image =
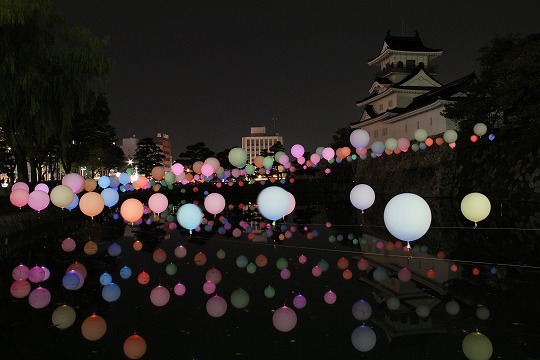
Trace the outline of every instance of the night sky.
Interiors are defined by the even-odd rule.
[[[167,133],[171,136],[174,158],[189,145],[202,140],[215,152],[241,145],[241,137],[249,135],[251,126],[266,126],[268,132],[275,131],[283,135],[287,151],[296,143],[302,143],[308,152],[329,144],[336,129],[357,121],[361,113],[354,102],[367,96],[374,70],[367,66],[367,61],[379,54],[388,28],[395,35],[412,36],[417,29],[425,46],[444,49],[439,64],[439,81],[446,83],[477,70],[478,49],[486,44],[497,34],[517,33],[524,35],[540,32],[540,3],[532,1],[383,1],[185,1],[95,0],[89,1],[55,0],[56,7],[64,12],[70,24],[80,24],[87,27],[96,35],[110,38],[107,54],[115,61],[115,68],[111,76],[109,98],[112,122],[120,138],[136,135],[139,139],[160,132]]]

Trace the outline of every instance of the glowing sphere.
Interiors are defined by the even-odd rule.
[[[97,215],[101,213],[105,205],[103,197],[99,193],[93,192],[89,192],[82,195],[79,201],[79,207],[81,211],[86,215],[92,218]]]
[[[214,215],[216,215],[220,213],[224,210],[226,203],[225,199],[222,194],[216,193],[211,193],[205,198],[204,202],[204,206],[206,210],[210,213]]]
[[[81,332],[84,338],[91,341],[95,341],[101,339],[105,335],[107,328],[107,324],[105,320],[100,316],[95,314],[86,318],[83,322],[81,326]]]
[[[120,255],[122,251],[122,249],[120,245],[118,243],[114,242],[108,246],[108,254],[111,256],[115,257]]]
[[[359,184],[352,189],[350,193],[350,200],[353,206],[358,209],[363,211],[372,206],[375,200],[375,193],[373,189],[369,185],[363,184]]]
[[[403,268],[398,271],[398,279],[402,282],[407,282],[411,280],[412,276],[412,275],[411,271],[407,268]]]
[[[210,280],[211,281],[215,284],[219,284],[220,283],[222,279],[222,276],[221,271],[215,268],[212,268],[207,271],[205,276],[206,280]]]
[[[288,332],[294,329],[297,323],[297,316],[294,310],[285,306],[277,309],[274,313],[272,319],[274,327],[279,331],[284,332]]]
[[[381,266],[379,266],[374,270],[373,274],[373,278],[378,282],[382,282],[385,281],[388,277],[388,275],[385,268]]]
[[[340,257],[342,258],[338,259],[337,264],[338,269],[343,270],[347,269],[349,266],[349,261],[344,257]]]
[[[285,280],[289,279],[291,276],[291,271],[287,268],[285,268],[280,271],[280,277]]]
[[[262,216],[270,220],[278,220],[287,214],[291,207],[291,196],[287,191],[280,187],[275,186],[271,186],[262,190],[257,197],[257,203],[258,209]]]
[[[307,304],[307,299],[301,294],[297,294],[293,299],[293,304],[296,309],[303,309]]]
[[[206,255],[202,252],[198,252],[194,257],[194,263],[198,266],[202,266],[206,264],[207,260],[207,259]]]
[[[159,285],[153,289],[152,290],[150,294],[150,299],[153,305],[154,305],[158,307],[164,306],[169,302],[170,296],[168,289],[160,285]]]
[[[29,188],[28,184],[27,184],[23,182],[15,182],[12,187],[12,191],[14,191],[20,189],[24,190],[27,193],[29,193]]]
[[[93,255],[97,253],[98,247],[96,243],[94,241],[90,240],[89,241],[85,243],[84,249],[83,249],[86,255]]]
[[[228,159],[231,164],[235,167],[240,168],[244,167],[247,161],[247,154],[245,150],[241,148],[237,147],[230,150],[228,155]]]
[[[352,146],[358,149],[366,148],[368,146],[370,139],[369,133],[366,131],[362,129],[354,129],[356,130],[352,131],[349,137],[350,142]]]
[[[201,224],[203,214],[200,208],[196,205],[187,203],[181,206],[177,213],[177,219],[180,225],[184,228],[190,230],[194,229]]]
[[[355,302],[352,307],[352,314],[355,319],[362,321],[364,321],[370,318],[372,314],[372,308],[370,304],[366,301],[362,299]]]
[[[29,192],[23,189],[18,188],[20,189],[15,189],[11,191],[10,196],[10,201],[13,205],[18,207],[20,208],[28,204]]]
[[[122,203],[120,207],[120,213],[123,219],[128,222],[135,222],[143,216],[144,212],[144,206],[140,200],[133,198],[129,198]]]
[[[186,287],[180,282],[176,284],[173,290],[174,290],[175,295],[179,296],[183,296],[186,292]]]
[[[112,282],[103,287],[102,290],[102,297],[105,301],[109,302],[113,302],[119,299],[121,294],[121,290],[119,286]]]
[[[461,202],[461,211],[464,216],[469,220],[475,222],[475,223],[485,219],[489,214],[491,210],[491,205],[489,199],[484,195],[480,193],[471,193],[465,196]]]
[[[184,258],[187,254],[187,250],[184,246],[180,245],[175,248],[174,253],[177,258]]]
[[[430,309],[427,305],[423,304],[420,305],[416,307],[416,314],[421,318],[426,318],[428,317],[430,313]]]
[[[459,303],[454,300],[451,300],[446,303],[445,308],[446,312],[450,315],[456,315],[458,314],[460,310],[460,306]]]
[[[75,196],[71,188],[65,185],[56,185],[50,193],[50,199],[52,203],[56,206],[60,208],[64,208],[71,204]]]
[[[490,310],[486,306],[480,305],[479,305],[476,310],[476,315],[478,319],[483,320],[488,320],[490,316]]]
[[[250,262],[246,267],[246,271],[250,274],[254,274],[257,270],[257,266],[254,263]]]
[[[394,138],[389,138],[385,140],[385,148],[390,151],[393,151],[398,148],[398,143],[396,139]]]
[[[288,260],[286,259],[287,258],[281,257],[276,260],[276,266],[278,270],[282,270],[288,267]]]
[[[167,263],[165,270],[168,275],[172,275],[171,276],[176,274],[178,269],[177,266],[173,263],[169,263],[168,265]]]
[[[255,264],[259,267],[264,267],[268,264],[268,260],[266,256],[263,254],[259,254],[255,259]]]
[[[244,289],[240,288],[238,288],[231,293],[230,300],[232,306],[238,309],[242,309],[248,306],[250,299],[249,294]]]
[[[398,144],[398,149],[402,152],[407,152],[410,146],[410,140],[406,138],[400,138],[397,140]]]
[[[104,205],[110,208],[118,203],[119,199],[119,194],[117,190],[110,188],[105,188],[100,194],[104,200]]]
[[[30,306],[36,309],[41,309],[45,307],[50,303],[51,299],[51,293],[46,289],[41,287],[37,287],[37,288],[30,292],[28,301],[29,301]]]
[[[15,280],[10,287],[10,292],[13,297],[18,298],[23,298],[27,296],[30,293],[31,289],[30,283],[26,280],[20,279],[19,280]]]
[[[487,132],[487,126],[483,123],[478,123],[474,125],[473,130],[473,131],[476,135],[480,137],[486,134]]]
[[[165,174],[165,170],[163,166],[156,166],[152,169],[151,173],[151,177],[152,176],[154,180],[158,181],[162,180]]]
[[[390,233],[395,237],[403,241],[413,241],[419,239],[428,231],[431,224],[431,211],[426,201],[419,196],[411,193],[403,193],[393,197],[387,204],[384,211],[384,223]]]
[[[351,336],[351,340],[353,345],[355,349],[361,352],[367,352],[371,350],[376,344],[376,335],[374,331],[370,327],[362,325],[353,330]]]
[[[379,140],[374,142],[371,147],[373,153],[379,155],[383,153],[385,149],[385,143]]]
[[[179,175],[183,173],[184,171],[184,167],[183,165],[179,163],[176,163],[172,165],[171,170],[175,175]]]
[[[299,158],[303,156],[305,151],[304,147],[303,146],[299,144],[296,144],[291,147],[291,153],[295,158]]]
[[[62,185],[68,186],[72,191],[75,195],[76,194],[80,192],[84,189],[84,179],[80,174],[76,173],[67,173],[62,179]]]
[[[38,283],[43,281],[45,277],[45,273],[44,269],[40,266],[35,266],[30,269],[30,270],[28,274],[28,280],[33,283]]]
[[[65,274],[62,279],[62,284],[65,289],[70,290],[76,290],[78,289],[80,284],[81,284],[81,277],[75,272],[77,271],[72,270]]]
[[[388,298],[386,302],[387,308],[392,311],[399,309],[400,305],[400,300],[396,296],[392,296]]]
[[[322,153],[322,157],[327,161],[331,159],[335,156],[335,151],[334,149],[330,147],[327,147],[323,149]]]
[[[227,309],[227,303],[225,299],[220,296],[216,295],[210,298],[209,298],[206,304],[206,309],[208,314],[213,317],[220,317],[224,315]]]
[[[12,278],[15,280],[20,280],[18,279],[25,280],[29,277],[28,276],[30,269],[26,266],[22,264],[21,264],[17,266],[12,270]]]
[[[236,266],[240,268],[244,268],[248,265],[249,261],[246,256],[242,255],[239,255],[236,260]]]
[[[123,266],[120,270],[120,277],[123,279],[128,279],[130,278],[132,274],[132,269],[127,266]]]
[[[416,131],[415,129],[414,136],[415,140],[419,142],[424,142],[427,138],[428,135],[426,130],[424,129],[417,129]]]
[[[207,294],[209,295],[215,292],[216,288],[216,284],[211,281],[212,280],[207,280],[203,285],[203,291]]]
[[[28,203],[29,207],[38,212],[44,209],[49,205],[50,201],[49,195],[45,192],[40,190],[35,190],[30,193],[29,192]]]
[[[275,295],[275,290],[272,286],[268,285],[264,290],[264,294],[266,298],[273,298]]]
[[[307,257],[304,255],[300,255],[298,259],[298,262],[301,264],[305,264],[307,261]]]
[[[482,334],[478,332],[474,332],[467,335],[464,339],[462,343],[462,349],[465,356],[470,360],[487,360],[491,358],[493,351],[493,346],[489,338]]]
[[[312,272],[311,270],[313,276],[318,277],[322,275],[322,269],[317,265],[316,265],[312,268]]]
[[[161,248],[156,248],[152,254],[152,257],[153,261],[159,264],[163,263],[166,261],[167,255],[165,251]]]
[[[143,357],[146,352],[147,348],[147,344],[144,338],[136,334],[130,336],[125,340],[123,345],[123,349],[125,356],[129,359],[139,359]]]
[[[51,318],[53,326],[54,326],[60,329],[65,329],[70,327],[75,322],[76,318],[76,314],[75,310],[71,307],[67,305],[61,305],[54,310]]]
[[[99,280],[101,285],[106,285],[111,283],[112,281],[112,276],[106,272],[101,275]]]
[[[331,289],[324,294],[324,300],[327,304],[331,305],[335,303],[337,300],[337,296]]]
[[[142,250],[143,246],[142,242],[138,240],[136,240],[133,244],[132,246],[135,251],[139,251]]]
[[[458,136],[457,132],[454,130],[453,130],[449,129],[451,130],[446,130],[443,135],[443,140],[449,144],[453,143],[457,140]]]
[[[369,262],[364,258],[363,258],[359,260],[357,264],[357,268],[362,271],[366,271],[369,267]]]
[[[100,187],[104,189],[109,187],[109,186],[111,182],[109,177],[107,176],[101,176],[98,180],[97,182]]]
[[[168,205],[168,200],[166,196],[160,193],[153,193],[148,200],[148,207],[155,213],[161,213],[167,209]]]
[[[76,247],[76,243],[75,240],[69,237],[68,237],[62,241],[61,246],[62,250],[66,252],[70,252],[74,251]]]

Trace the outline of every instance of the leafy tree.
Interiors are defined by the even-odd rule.
[[[164,157],[163,153],[160,147],[156,144],[152,138],[147,137],[140,140],[137,144],[137,148],[134,157],[134,163],[137,163],[138,172],[145,175],[150,175],[152,170],[156,166],[162,166],[162,164]]]
[[[190,167],[197,161],[204,161],[207,157],[212,157],[216,154],[206,146],[204,142],[198,142],[191,145],[186,146],[186,151],[180,153],[176,161],[179,162],[186,167]]]
[[[526,132],[533,131],[538,134],[537,118],[540,111],[540,48],[540,34],[534,34],[523,37],[517,35],[497,36],[487,45],[481,48],[479,57],[480,73],[476,81],[470,84],[465,91],[466,96],[459,98],[455,103],[447,105],[443,114],[448,117],[454,119],[458,122],[460,129],[471,132],[476,123],[483,122],[490,128],[496,127],[503,134],[521,129]]]
[[[229,161],[228,156],[231,149],[227,148],[215,154],[215,158],[220,162],[221,166],[226,167],[229,163]]]
[[[15,158],[10,148],[5,140],[4,136],[0,128],[0,173],[5,174],[9,178],[9,182],[12,183],[14,182],[15,174],[16,163],[15,162]]]
[[[18,175],[21,180],[27,180],[27,160],[31,166],[31,176],[33,181],[37,181],[36,162],[42,161],[37,156],[43,154],[42,150],[53,140],[59,144],[62,153],[71,142],[72,119],[77,112],[83,112],[90,108],[94,101],[93,90],[105,89],[111,62],[103,53],[105,41],[95,37],[86,29],[80,27],[68,28],[62,15],[51,12],[51,0],[37,0],[35,1],[3,1],[0,10],[0,52],[2,56],[0,60],[0,124],[6,135],[6,140],[12,149],[17,165]]]
[[[347,146],[347,147],[351,147],[350,140],[351,128],[349,127],[341,127],[343,128],[338,128],[332,136],[333,141],[329,146],[335,149]]]

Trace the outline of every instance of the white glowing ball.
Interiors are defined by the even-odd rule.
[[[488,320],[490,316],[490,309],[483,305],[479,305],[476,310],[476,316],[481,320]]]
[[[475,222],[475,223],[485,219],[489,214],[491,210],[491,205],[489,199],[484,195],[480,193],[471,193],[465,196],[461,202],[461,211],[464,216],[469,220]]]
[[[213,317],[220,317],[224,315],[227,310],[227,303],[225,299],[220,296],[216,295],[210,298],[209,298],[206,305],[206,309],[208,314]]]
[[[352,307],[352,314],[355,319],[362,321],[364,321],[370,318],[372,314],[372,308],[370,304],[366,301],[362,299],[355,302]]]
[[[470,360],[487,360],[491,358],[493,351],[493,346],[489,338],[482,334],[478,332],[474,332],[467,335],[464,339],[462,343],[462,349],[465,356]]]
[[[330,290],[324,294],[324,300],[327,304],[331,305],[335,303],[337,300],[337,295],[331,290]]]
[[[361,129],[356,129],[350,133],[350,141],[351,145],[357,149],[361,149],[367,147],[370,141],[370,137],[369,133],[365,130]]]
[[[420,304],[416,309],[416,313],[419,317],[423,318],[427,318],[428,317],[430,313],[430,309],[427,305],[423,304]]]
[[[363,184],[357,184],[350,192],[350,200],[353,206],[358,209],[363,211],[367,209],[372,206],[375,200],[375,193],[373,189],[369,185]]]
[[[399,240],[411,242],[418,239],[424,235],[429,229],[432,217],[430,208],[426,201],[418,195],[410,193],[403,193],[393,197],[387,204],[384,211],[384,223],[390,233]]]
[[[279,331],[284,332],[288,332],[294,329],[297,323],[297,316],[294,310],[285,306],[277,309],[274,313],[272,319],[274,327]]]
[[[301,294],[297,294],[293,299],[293,304],[295,308],[299,309],[303,309],[307,304],[307,299]]]
[[[400,299],[395,296],[390,296],[386,301],[387,308],[392,311],[399,309],[400,305]]]
[[[445,308],[446,312],[450,315],[456,315],[458,314],[460,310],[460,306],[458,302],[454,300],[451,300],[446,303]]]
[[[426,140],[428,135],[426,130],[424,129],[417,129],[416,131],[415,129],[414,136],[415,140],[419,142],[422,142]]]
[[[241,288],[238,288],[231,293],[230,300],[232,306],[238,309],[242,309],[248,306],[250,299],[248,292]]]
[[[164,287],[160,285],[156,286],[151,292],[150,297],[152,304],[158,307],[164,306],[169,302],[170,298],[170,294],[167,288]]]
[[[486,134],[487,132],[487,126],[483,123],[478,123],[474,125],[473,130],[473,131],[476,135],[480,137]]]
[[[363,352],[367,352],[373,349],[376,344],[376,335],[374,331],[369,326],[361,325],[355,329],[352,333],[351,338],[352,343],[356,350]]]
[[[449,144],[456,142],[458,135],[456,131],[451,129],[450,130],[446,130],[443,135],[443,140]]]
[[[291,207],[291,195],[287,191],[280,187],[276,186],[271,186],[262,190],[257,197],[257,204],[260,214],[267,219],[272,220],[278,220],[287,214]]]
[[[76,318],[76,314],[75,310],[71,307],[67,305],[61,305],[54,310],[51,317],[53,326],[54,326],[60,329],[65,329],[70,327],[75,322]]]

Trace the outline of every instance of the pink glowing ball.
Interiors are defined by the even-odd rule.
[[[369,262],[365,259],[363,258],[359,260],[357,264],[357,268],[362,271],[366,271],[369,267]]]
[[[300,255],[298,259],[299,263],[301,264],[305,264],[307,261],[307,257],[304,255]]]
[[[128,359],[139,359],[143,357],[146,352],[147,348],[147,344],[144,338],[136,334],[130,336],[126,339],[124,343],[123,348],[124,353]]]
[[[44,209],[49,205],[50,201],[49,195],[45,192],[40,190],[34,190],[29,194],[28,199],[28,203],[29,207],[38,212]]]
[[[49,189],[48,185],[47,185],[43,183],[40,183],[35,186],[34,190],[39,190],[43,191],[47,193],[49,193]]]
[[[168,289],[160,285],[151,290],[150,299],[153,305],[157,306],[158,307],[164,306],[169,302],[170,296]]]
[[[177,258],[184,258],[187,254],[187,250],[184,246],[180,245],[175,248],[174,253]]]
[[[295,296],[293,300],[293,304],[296,309],[303,309],[307,304],[307,299],[301,294],[299,294]]]
[[[84,189],[84,179],[80,174],[76,173],[67,173],[62,179],[62,185],[65,185],[71,188],[74,194],[78,194],[80,192]]]
[[[294,310],[285,306],[279,308],[274,312],[272,320],[275,328],[279,331],[284,332],[288,332],[294,329],[297,323],[297,316]]]
[[[12,185],[12,192],[16,190],[21,189],[29,193],[29,187],[26,183],[22,182],[17,182]]]
[[[285,268],[280,271],[280,277],[285,280],[289,279],[291,276],[291,271],[287,268]]]
[[[179,282],[175,285],[174,290],[175,295],[179,296],[183,296],[186,292],[186,286]]]
[[[337,300],[337,295],[331,290],[330,290],[324,294],[324,300],[327,304],[331,305],[335,303]]]
[[[207,294],[209,295],[214,293],[216,289],[216,284],[211,281],[212,280],[207,280],[203,285],[203,291]]]
[[[412,275],[411,271],[407,268],[403,268],[398,271],[398,279],[402,282],[407,282],[411,280],[412,276]]]
[[[10,288],[10,292],[13,297],[18,298],[20,299],[25,297],[30,293],[31,289],[30,283],[26,280],[18,279],[20,280],[15,280],[12,284]]]
[[[28,280],[33,283],[38,283],[43,281],[45,277],[45,272],[41,266],[35,266],[30,269],[30,270],[28,274]]]
[[[70,252],[74,251],[76,247],[76,243],[75,240],[69,237],[68,237],[62,241],[61,246],[62,250],[65,252]]]
[[[214,168],[211,163],[206,163],[201,166],[201,172],[203,176],[209,177],[213,175],[215,171],[214,172]]]
[[[312,275],[316,277],[317,277],[321,276],[322,272],[322,269],[317,265],[315,265],[312,269]]]
[[[224,315],[227,310],[227,303],[226,301],[223,297],[216,295],[210,298],[209,298],[206,305],[206,309],[208,314],[213,317],[220,317]]]
[[[44,277],[43,281],[45,281],[49,279],[50,275],[50,271],[47,267],[43,266],[42,267],[42,268],[44,271],[45,276]]]
[[[161,213],[167,209],[168,205],[168,199],[164,194],[160,193],[153,193],[148,200],[148,207],[155,213]]]
[[[26,190],[20,188],[18,189],[13,190],[10,194],[10,201],[13,205],[18,207],[21,208],[26,205],[28,204],[29,194]]]
[[[205,276],[206,280],[208,280],[212,281],[216,285],[220,283],[222,279],[222,276],[221,271],[215,268],[212,268],[207,271]]]
[[[29,272],[29,268],[25,265],[21,264],[17,266],[12,270],[12,276],[14,280],[26,280],[28,277]]]
[[[291,153],[294,157],[298,159],[304,155],[305,150],[303,146],[299,144],[296,144],[291,147]]]
[[[335,152],[333,148],[329,147],[327,147],[323,149],[322,153],[322,157],[327,161],[331,159],[335,156]]]
[[[50,303],[51,299],[51,293],[47,289],[40,287],[39,287],[30,292],[29,297],[29,305],[36,309],[41,309],[45,307]]]
[[[315,165],[319,163],[321,159],[321,157],[317,154],[315,153],[310,155],[310,159],[311,163]]]
[[[205,198],[204,203],[204,208],[210,213],[214,215],[216,215],[220,213],[224,210],[226,203],[225,199],[222,194],[216,193],[211,193]]]
[[[183,174],[184,170],[184,166],[183,165],[179,163],[176,163],[172,165],[171,170],[175,175],[178,175]]]

